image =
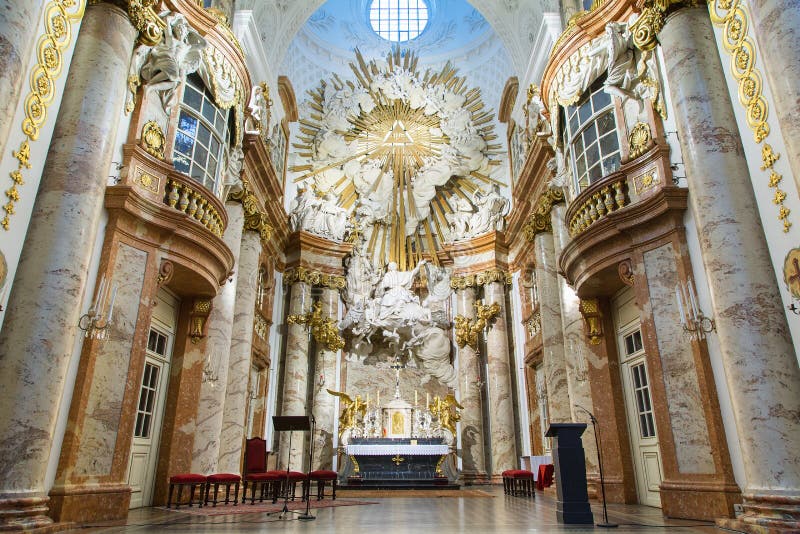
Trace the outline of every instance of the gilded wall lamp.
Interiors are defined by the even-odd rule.
[[[80,317],[78,327],[83,331],[86,338],[99,339],[105,339],[108,327],[112,324],[113,310],[118,288],[115,283],[112,288],[104,276],[101,279],[99,288],[96,295],[87,312]]]
[[[210,384],[211,388],[215,390],[216,384],[219,380],[219,376],[218,372],[219,362],[216,351],[212,350],[209,354],[205,362],[202,372],[202,377],[201,382]]]
[[[707,333],[715,331],[715,323],[713,319],[704,315],[697,305],[696,293],[690,277],[685,285],[680,283],[675,286],[675,294],[680,316],[681,325],[684,331],[689,335],[690,339],[704,339]]]
[[[495,303],[488,305],[484,305],[482,300],[478,300],[474,304],[476,312],[476,319],[470,319],[458,314],[454,319],[457,343],[460,349],[468,345],[474,350],[478,350],[478,334],[487,329],[490,323],[500,312],[500,303]]]

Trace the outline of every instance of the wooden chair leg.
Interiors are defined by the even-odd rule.
[[[174,488],[174,484],[170,484],[169,487],[168,499],[167,508],[170,508],[171,506]]]
[[[180,506],[182,497],[183,488],[183,484],[178,484],[178,492],[176,504],[176,508],[177,510]]]
[[[257,484],[259,483],[254,481],[252,482],[251,483],[251,505],[254,505],[256,489]]]
[[[335,500],[336,498],[336,492],[338,481],[339,480],[335,479],[332,482],[332,500]]]

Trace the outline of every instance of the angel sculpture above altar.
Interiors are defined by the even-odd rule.
[[[463,408],[451,392],[443,399],[439,396],[434,397],[433,401],[429,406],[429,410],[434,417],[438,418],[438,425],[443,430],[448,430],[454,439],[456,435],[456,423],[462,418],[458,410]]]
[[[325,389],[329,394],[339,397],[344,404],[344,408],[339,417],[339,435],[344,445],[349,439],[350,432],[358,427],[358,420],[360,416],[361,420],[366,415],[367,403],[362,400],[361,395],[357,394],[353,400],[346,392],[341,392]]]

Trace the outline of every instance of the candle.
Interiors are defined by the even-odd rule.
[[[113,292],[110,305],[108,309],[107,323],[110,324],[112,320],[112,313],[117,293],[117,287],[115,286],[113,290]]]
[[[426,392],[426,406],[430,406],[430,401],[429,392]]]
[[[691,278],[688,281],[688,292],[693,312],[693,315],[695,319],[699,318],[700,314],[697,305],[694,294],[695,294]]]
[[[676,284],[675,289],[675,295],[678,306],[679,307],[680,319],[682,325],[685,325],[685,318],[681,292],[680,290],[680,286]]]
[[[414,405],[417,406],[418,402],[418,391],[415,389]]]
[[[380,406],[380,392],[381,391],[377,390],[376,395],[376,405],[379,406]]]

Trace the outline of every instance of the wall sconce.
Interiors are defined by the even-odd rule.
[[[102,276],[97,294],[92,302],[88,311],[80,317],[78,327],[83,331],[86,338],[99,339],[106,339],[108,325],[112,324],[113,309],[118,288],[116,284],[112,287],[108,282],[104,276]]]
[[[704,315],[697,305],[696,296],[691,278],[689,278],[685,286],[679,283],[675,287],[675,293],[680,315],[681,326],[691,339],[704,339],[707,333],[715,331],[715,324],[714,320]]]
[[[602,320],[603,316],[601,312],[598,299],[594,298],[580,299],[579,309],[584,319],[586,328],[586,334],[589,339],[589,343],[593,345],[599,345],[602,341],[603,335]]]
[[[327,348],[327,350],[334,352],[344,348],[345,343],[339,332],[337,321],[329,317],[322,317],[321,303],[315,302],[312,306],[312,310],[304,314],[292,314],[287,317],[287,324],[300,324],[305,328],[309,336],[313,336],[316,342],[321,344]]]
[[[501,308],[499,303],[494,303],[490,305],[484,305],[482,300],[478,300],[474,304],[476,312],[476,318],[472,320],[458,314],[454,319],[457,345],[463,349],[467,344],[476,351],[478,348],[478,334],[483,332],[485,335],[491,321],[500,313]]]

